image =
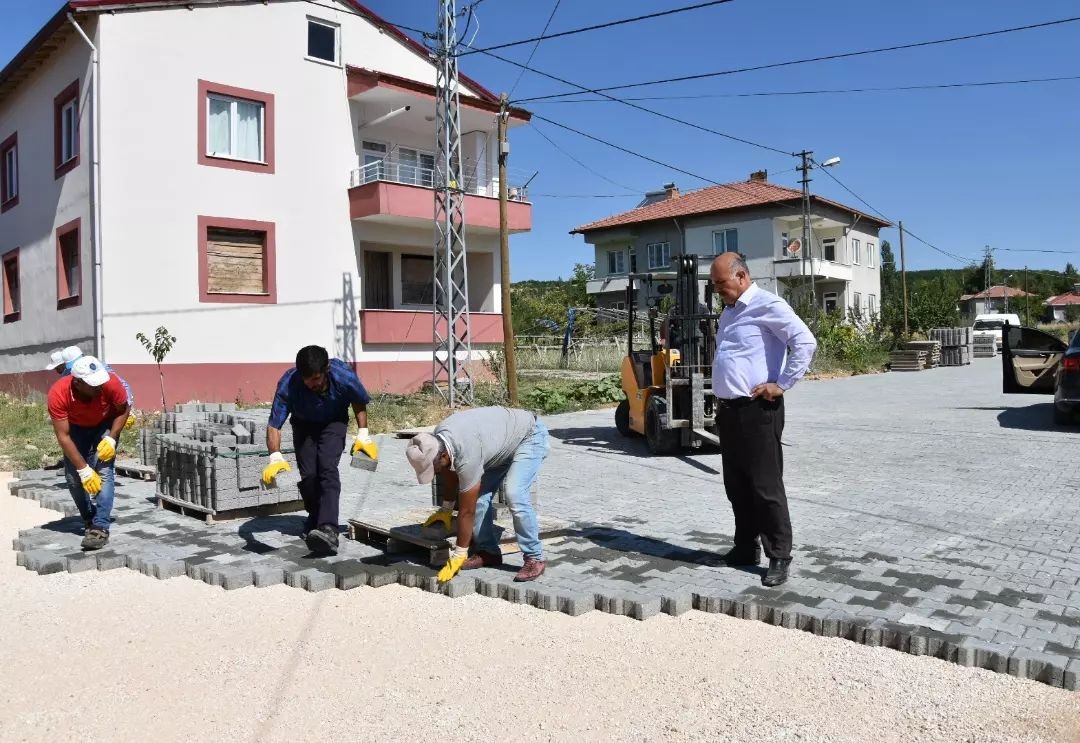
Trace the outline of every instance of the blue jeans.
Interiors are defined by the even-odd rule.
[[[530,491],[537,478],[540,467],[550,450],[547,428],[538,419],[533,431],[517,448],[511,461],[507,464],[484,472],[476,505],[472,545],[476,551],[500,552],[494,530],[494,509],[490,506],[501,485],[505,485],[505,493],[512,514],[514,528],[519,546],[525,555],[543,561],[537,516],[531,502]]]
[[[102,437],[108,434],[112,424],[111,419],[96,427],[90,428],[70,425],[70,435],[77,449],[86,462],[97,471],[102,481],[102,489],[93,501],[87,496],[77,471],[73,464],[65,458],[65,474],[69,491],[84,521],[91,521],[93,527],[109,532],[110,520],[114,497],[114,484],[115,458],[106,463],[98,463],[96,448]]]

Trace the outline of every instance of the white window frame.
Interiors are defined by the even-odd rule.
[[[75,159],[79,154],[78,129],[78,99],[74,98],[63,105],[60,116],[61,122],[61,160],[60,164],[63,165]]]
[[[861,317],[862,313],[861,308],[861,304],[862,296],[860,292],[854,292],[853,295],[852,309],[854,310],[856,315]]]
[[[861,265],[861,257],[860,253],[861,249],[861,241],[856,238],[851,238],[852,244],[852,261],[853,265]]]
[[[335,23],[311,16],[307,16],[307,24],[304,29],[309,32],[312,24],[330,28],[334,31],[334,57],[333,61],[311,56],[309,48],[305,50],[305,59],[309,61],[334,67],[341,68],[341,28],[340,24]],[[305,38],[305,45],[306,47],[309,39]]]
[[[607,276],[613,276],[626,274],[626,255],[624,250],[607,250]],[[615,265],[615,271],[611,269],[613,261]],[[614,262],[612,256],[615,256]]]
[[[866,243],[867,251],[867,264],[868,268],[876,268],[875,251],[875,244],[869,241]]]
[[[7,193],[0,194],[0,201],[6,203],[18,197],[19,193],[18,174],[18,148],[16,144],[3,152],[3,161],[0,165],[6,172],[6,177],[4,180],[7,186]]]
[[[868,317],[872,318],[876,315],[877,311],[876,302],[876,296],[872,294],[868,294]]]
[[[671,262],[670,249],[670,242],[660,242],[647,244],[648,265],[649,270],[661,269],[669,267]],[[661,257],[664,261],[654,261],[654,249],[658,249]]]
[[[829,262],[837,263],[837,242],[836,238],[824,238],[821,240],[822,248],[822,259]],[[833,258],[827,258],[827,244],[831,245],[833,253]]]
[[[726,252],[738,252],[738,228],[729,228],[729,229],[712,230],[712,245],[713,255],[719,255]],[[732,249],[728,244],[728,235],[734,232],[734,237],[735,247]],[[723,250],[718,252],[717,249],[717,236],[722,236]]]
[[[206,118],[206,156],[215,158],[254,163],[266,165],[266,102],[253,100],[211,92],[207,94],[204,114]],[[240,157],[232,153],[220,153],[211,150],[210,120],[211,110],[211,102],[215,99],[229,103],[230,147],[234,146],[238,139],[237,133],[238,117],[236,104],[240,102],[259,106],[260,148],[260,158],[256,160]]]

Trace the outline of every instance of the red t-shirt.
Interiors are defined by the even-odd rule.
[[[47,399],[49,415],[54,420],[66,419],[73,425],[84,427],[94,427],[114,418],[127,404],[127,393],[117,376],[110,373],[109,380],[103,385],[101,394],[87,402],[77,398],[72,391],[73,377],[69,375],[61,378],[50,388]]]

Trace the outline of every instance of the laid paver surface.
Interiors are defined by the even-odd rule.
[[[716,560],[731,545],[732,519],[723,491],[719,454],[710,451],[672,458],[650,458],[643,441],[618,436],[610,410],[547,417],[553,448],[539,481],[540,514],[568,526],[564,533],[547,541],[548,573],[532,584],[511,582],[519,560],[511,555],[505,568],[465,572],[442,590],[456,596],[474,592],[572,614],[596,609],[640,618],[695,609],[720,612],[992,669],[1075,689],[1080,675],[1080,503],[1072,455],[1080,441],[1080,430],[1055,428],[1047,398],[1001,395],[999,359],[980,359],[970,366],[802,383],[788,395],[785,470],[796,543],[792,580],[776,590],[760,586],[762,571],[729,569]],[[125,480],[118,493],[117,522],[109,548],[93,557],[79,553],[76,517],[22,533],[16,545],[21,563],[39,572],[126,566],[160,578],[185,575],[229,588],[285,582],[307,590],[399,583],[435,590],[434,571],[413,559],[345,540],[339,557],[315,560],[298,540],[300,516],[281,516],[212,526],[153,507],[150,485]],[[416,485],[402,455],[405,442],[384,438],[379,473],[343,497],[342,518],[384,519],[395,513],[420,513],[430,507],[430,490]],[[74,509],[54,473],[34,473],[15,486],[21,494],[70,513]]]

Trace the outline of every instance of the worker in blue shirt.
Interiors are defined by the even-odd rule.
[[[340,485],[339,464],[344,449],[350,406],[354,412],[359,431],[352,448],[352,455],[361,453],[373,459],[378,457],[378,447],[368,433],[367,406],[370,398],[356,373],[340,359],[329,359],[326,349],[314,345],[301,348],[296,357],[296,366],[285,373],[278,383],[268,424],[266,442],[270,460],[263,472],[262,479],[268,486],[279,473],[291,469],[280,452],[281,430],[287,419],[291,419],[300,478],[299,489],[308,515],[304,528],[304,541],[314,553],[324,556],[337,554]]]

